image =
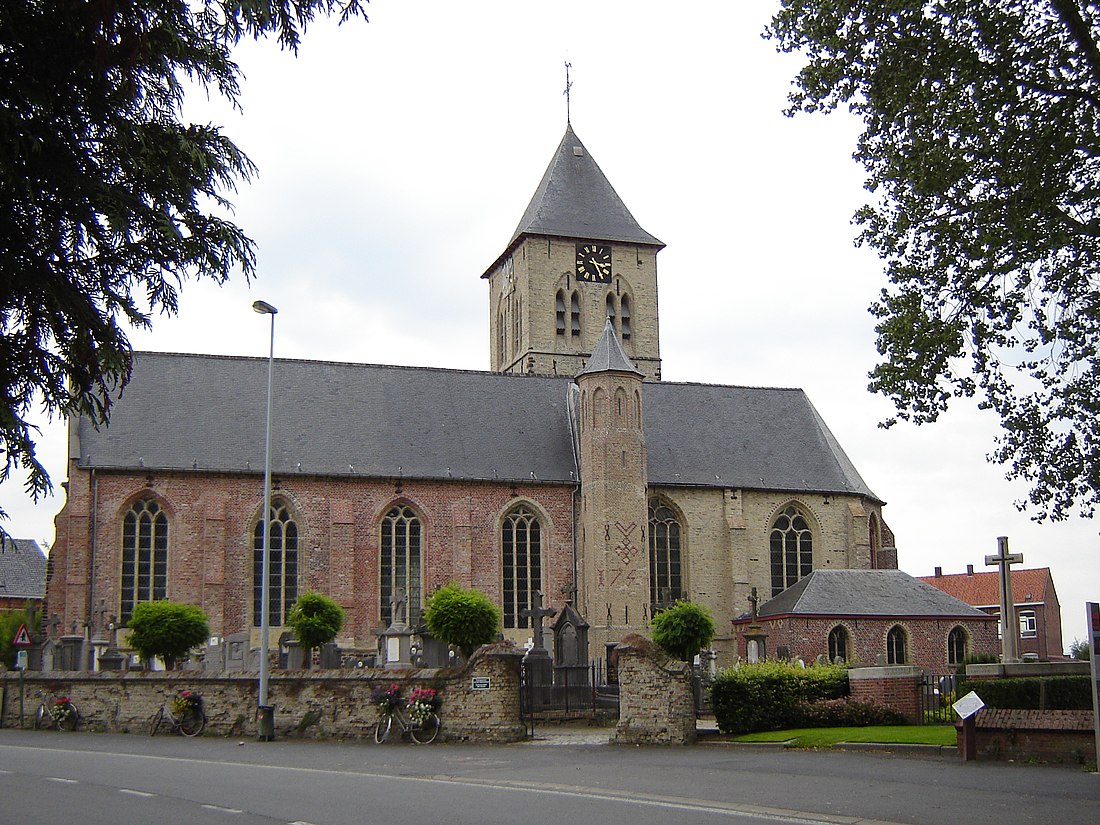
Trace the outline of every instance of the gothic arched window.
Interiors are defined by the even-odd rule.
[[[125,514],[122,525],[122,552],[120,622],[127,625],[136,603],[167,598],[167,559],[169,523],[166,513],[154,499],[147,498],[135,502]]]
[[[522,610],[531,608],[535,590],[541,590],[542,581],[541,558],[541,524],[536,515],[526,507],[520,506],[506,516],[502,525],[503,611],[503,627],[508,628],[526,628],[531,626],[531,619],[520,614]]]
[[[794,584],[812,571],[812,534],[806,518],[795,505],[789,505],[774,519],[770,533],[770,549],[772,596],[776,595]]]
[[[899,625],[892,626],[886,635],[887,660],[887,664],[892,665],[898,665],[905,664],[908,658],[907,645],[907,640],[905,630]]]
[[[387,626],[394,621],[393,602],[399,591],[405,596],[404,606],[396,617],[410,624],[418,618],[421,604],[421,579],[422,529],[420,519],[410,507],[398,504],[390,510],[382,520],[380,542],[380,591],[382,623]]]
[[[836,662],[838,659],[846,662],[849,657],[849,634],[846,628],[842,625],[838,625],[831,630],[828,637],[828,654],[830,662]]]
[[[659,501],[651,501],[648,510],[650,565],[650,600],[653,611],[683,598],[681,525],[672,509]]]
[[[285,501],[276,499],[271,502],[269,518],[270,529],[269,544],[269,589],[268,622],[270,626],[282,626],[298,594],[298,559],[299,539],[298,528]],[[264,524],[259,518],[254,527],[254,568],[253,625],[262,626],[262,600]]]
[[[968,653],[968,638],[965,630],[960,626],[956,626],[949,633],[947,639],[947,659],[949,664],[954,665],[961,664],[965,659]]]

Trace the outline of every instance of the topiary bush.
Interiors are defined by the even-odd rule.
[[[715,628],[713,618],[707,609],[690,601],[680,600],[654,616],[651,624],[653,641],[671,655],[689,663],[704,649],[709,645],[714,636]]]
[[[206,614],[197,606],[163,600],[151,602],[141,602],[135,605],[128,624],[130,632],[127,641],[147,666],[155,658],[160,657],[168,670],[174,669],[177,660],[188,655],[191,650],[205,643],[210,633]]]
[[[442,642],[458,647],[467,659],[477,647],[495,641],[501,625],[501,614],[499,608],[483,593],[475,589],[465,589],[454,581],[438,590],[429,597],[423,616],[425,623],[432,634]]]
[[[319,647],[333,641],[343,625],[345,617],[344,610],[332,599],[316,592],[308,591],[296,599],[287,617],[287,624],[293,631],[297,640],[305,648],[303,661],[306,669],[310,667],[313,648]]]
[[[710,689],[711,706],[720,730],[725,733],[744,733],[781,729],[798,726],[800,704],[846,697],[849,693],[847,669],[843,666],[831,664],[815,665],[804,668],[783,662],[763,662],[724,670],[719,673]]]

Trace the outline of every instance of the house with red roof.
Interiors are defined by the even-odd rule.
[[[1045,568],[1019,569],[1010,571],[1015,614],[1010,626],[1016,628],[1019,635],[1018,648],[1020,655],[1035,654],[1042,660],[1062,658],[1064,649],[1062,641],[1060,607],[1050,569]],[[975,572],[973,564],[968,564],[966,573],[944,575],[941,567],[936,567],[933,576],[920,577],[921,580],[990,615],[1000,616],[999,574],[995,572]]]

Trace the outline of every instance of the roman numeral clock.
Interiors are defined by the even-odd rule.
[[[612,263],[610,246],[594,243],[576,244],[576,259],[575,266],[576,278],[578,282],[608,284],[612,279]]]

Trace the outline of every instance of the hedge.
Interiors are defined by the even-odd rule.
[[[804,668],[780,662],[764,662],[727,669],[719,673],[710,688],[711,706],[720,730],[725,733],[743,733],[781,729],[797,726],[806,713],[799,709],[800,705],[827,699],[841,699],[849,694],[847,668],[837,665],[816,665]]]
[[[956,694],[960,696],[974,690],[988,707],[994,708],[1064,710],[1092,710],[1092,690],[1090,677],[1083,675],[1071,676],[1003,678],[995,680],[962,680]]]

